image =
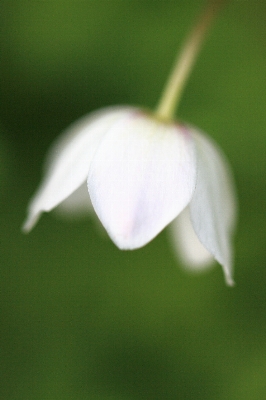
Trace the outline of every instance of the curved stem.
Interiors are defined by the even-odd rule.
[[[208,3],[206,8],[187,38],[181,51],[177,58],[173,69],[167,82],[155,114],[160,118],[167,119],[167,120],[172,119],[175,111],[178,105],[184,88],[202,44],[206,33],[211,23],[215,17],[221,6],[226,0],[210,0]]]

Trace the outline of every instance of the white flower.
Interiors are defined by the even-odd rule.
[[[62,210],[81,210],[93,208],[113,242],[121,249],[135,249],[146,245],[171,222],[176,249],[178,246],[184,262],[191,268],[197,269],[207,266],[214,258],[222,265],[227,283],[233,285],[232,272],[231,237],[235,221],[235,207],[234,192],[229,168],[223,154],[207,136],[189,126],[173,122],[172,118],[179,102],[183,89],[199,50],[207,29],[223,2],[215,0],[211,0],[199,20],[190,33],[170,75],[157,108],[154,114],[132,107],[108,108],[85,118],[72,126],[55,144],[48,159],[46,175],[40,188],[30,203],[28,216],[23,229],[28,232],[36,223],[42,212],[51,210],[60,205]],[[84,187],[87,181],[88,196]]]
[[[88,207],[91,202],[96,213],[114,243],[121,249],[134,249],[144,246],[163,230],[171,222],[176,241],[186,262],[192,266],[208,264],[210,260],[215,259],[221,264],[228,284],[233,284],[232,275],[231,237],[235,219],[235,203],[230,171],[222,153],[208,137],[192,127],[172,122],[166,122],[143,110],[131,107],[106,108],[84,118],[69,128],[53,147],[47,162],[47,168],[44,181],[30,203],[28,216],[23,229],[28,232],[36,223],[42,212],[52,210],[60,204],[66,208],[81,207],[84,203],[84,185],[87,180],[88,191],[87,200]]]

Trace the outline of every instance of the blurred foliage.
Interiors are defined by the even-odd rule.
[[[221,268],[217,266],[206,274],[191,276],[184,272],[171,251],[167,229],[145,248],[132,252],[121,252],[106,238],[102,236],[90,218],[71,223],[59,219],[54,215],[45,215],[30,236],[22,236],[20,228],[28,201],[39,181],[44,154],[52,140],[71,122],[94,109],[112,104],[138,104],[154,108],[176,52],[203,3],[193,0],[123,0],[53,1],[15,0],[1,2],[0,27],[0,116],[1,124],[0,151],[1,239],[0,312],[1,374],[0,397],[5,400],[67,400],[212,399],[225,400],[264,399],[266,394],[266,268],[265,226],[266,122],[266,47],[266,2],[238,0],[231,1],[218,20],[206,42],[183,97],[179,117],[203,129],[215,138],[227,154],[235,173],[240,203],[238,231],[236,237],[236,288],[230,289],[224,286]]]

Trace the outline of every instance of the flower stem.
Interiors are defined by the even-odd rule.
[[[172,71],[167,82],[155,114],[160,118],[168,120],[172,119],[179,103],[184,87],[189,76],[204,39],[206,33],[208,29],[219,10],[221,5],[227,0],[209,0],[209,1],[204,11],[188,36],[180,53],[177,58]]]

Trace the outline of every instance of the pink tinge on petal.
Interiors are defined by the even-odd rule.
[[[188,131],[184,131],[174,124],[164,123],[144,114],[139,112],[134,115],[126,116],[115,123],[104,138],[98,148],[92,161],[88,178],[88,188],[95,211],[114,243],[121,249],[134,249],[145,245],[151,240],[183,210],[189,202],[195,189],[196,173],[196,165],[193,139]]]

